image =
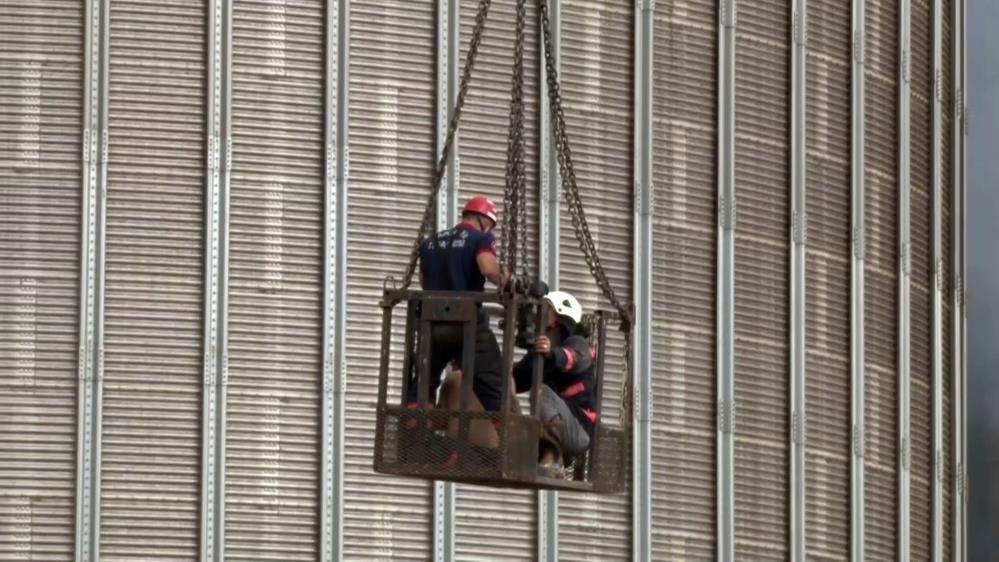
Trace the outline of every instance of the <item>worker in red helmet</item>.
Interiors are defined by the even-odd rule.
[[[498,262],[496,241],[492,232],[497,222],[498,216],[496,205],[488,197],[478,196],[470,199],[464,206],[460,223],[425,240],[420,246],[420,281],[424,290],[439,291],[483,292],[486,280],[498,286],[505,284],[510,276],[502,272]],[[495,336],[489,325],[489,318],[480,305],[474,352],[473,408],[494,411],[500,410],[502,399],[502,355]],[[462,330],[440,325],[432,335],[430,366],[430,395],[432,401],[439,387],[442,373],[449,363],[461,363],[463,344]],[[407,400],[411,406],[416,406],[418,389],[416,384],[409,384]],[[488,436],[481,441],[492,442],[492,436]]]

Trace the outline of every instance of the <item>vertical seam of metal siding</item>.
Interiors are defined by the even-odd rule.
[[[791,19],[792,33],[791,41],[792,77],[791,121],[792,157],[791,174],[792,204],[790,254],[791,274],[790,308],[791,400],[790,423],[791,431],[789,448],[792,477],[790,495],[791,559],[797,561],[805,560],[805,520],[806,436],[805,395],[806,368],[805,345],[805,270],[806,266],[805,251],[807,230],[806,207],[806,132],[807,128],[806,103],[806,48],[807,0],[795,0]]]
[[[932,383],[932,426],[933,436],[931,468],[932,512],[931,560],[938,561],[942,560],[942,488],[943,484],[942,399],[942,308],[943,270],[941,233],[942,205],[942,119],[943,73],[942,66],[942,0],[933,0],[932,11],[932,64],[933,78],[930,85],[931,90],[929,94],[932,101],[931,153],[932,229],[933,266],[930,271],[932,292],[932,340],[933,344]]]
[[[719,19],[718,180],[718,213],[717,362],[717,392],[718,410],[717,447],[718,453],[716,482],[718,502],[718,558],[724,562],[731,562],[734,558],[734,426],[735,422],[734,371],[734,239],[736,211],[734,174],[735,158],[735,33],[737,21],[736,0],[719,0]]]
[[[335,538],[331,515],[334,510],[333,501],[333,435],[337,428],[332,425],[333,417],[332,413],[333,389],[332,372],[337,359],[332,349],[335,336],[333,327],[340,312],[335,303],[336,284],[341,280],[334,272],[337,240],[336,229],[340,218],[336,198],[335,178],[337,165],[335,153],[335,130],[339,124],[335,115],[338,107],[337,76],[338,68],[336,60],[339,35],[336,27],[339,15],[337,0],[329,0],[325,3],[324,104],[324,168],[323,191],[324,210],[323,249],[323,323],[321,357],[323,367],[322,376],[320,448],[321,452],[320,503],[320,545],[319,561],[332,562],[334,549],[339,554],[339,537]]]
[[[78,387],[78,439],[76,553],[79,560],[87,562],[99,560],[101,429],[101,416],[103,376],[103,329],[105,214],[107,192],[108,92],[109,3],[105,0],[90,0],[86,5],[86,57],[84,82],[86,101],[83,152],[83,190],[86,202],[82,205],[81,273],[80,298],[81,304]]]
[[[961,87],[962,95],[961,102],[960,143],[961,147],[960,154],[961,177],[960,188],[960,273],[962,281],[960,288],[960,354],[961,366],[960,370],[961,436],[960,478],[961,486],[961,541],[962,551],[959,560],[967,560],[967,531],[968,527],[967,502],[968,492],[967,467],[967,292],[965,285],[967,278],[967,265],[966,261],[967,235],[966,223],[967,211],[967,154],[966,147],[969,125],[967,101],[967,0],[954,0],[960,3],[961,11],[960,21],[961,31]]]
[[[540,125],[539,144],[539,169],[541,174],[539,235],[540,247],[539,270],[542,277],[547,276],[549,284],[557,285],[559,252],[558,243],[560,200],[560,174],[551,129],[551,120],[547,97],[548,91],[546,76],[546,62],[543,41],[539,48],[539,121]],[[556,71],[560,72],[560,22],[561,0],[549,0],[549,19],[552,39],[551,44],[553,61],[556,67]],[[539,14],[539,36],[541,35]],[[554,232],[554,240],[550,238]]]
[[[219,139],[224,139],[224,154],[216,154],[216,166],[220,168],[219,193],[220,214],[218,228],[219,233],[218,344],[215,360],[216,385],[218,389],[216,396],[218,406],[216,451],[218,474],[216,482],[217,545],[219,562],[225,559],[225,538],[226,462],[227,393],[228,377],[228,301],[230,186],[232,156],[231,117],[231,85],[232,31],[233,23],[232,6],[233,0],[223,0],[221,60],[221,95]],[[223,150],[222,145],[217,143],[216,150]],[[218,158],[223,158],[221,165]]]
[[[340,550],[334,554],[338,560],[343,558],[344,534],[343,530],[345,486],[345,404],[347,376],[346,340],[347,336],[348,236],[350,127],[349,117],[350,97],[349,85],[350,61],[350,12],[351,0],[337,0],[339,8],[338,27],[337,119],[336,144],[337,173],[336,177],[338,213],[336,259],[336,269],[338,282],[336,286],[335,303],[340,313],[337,317],[335,351],[338,359],[333,372],[335,398],[334,443],[336,459],[334,478],[334,500],[336,509],[334,524],[338,526],[336,547]]]
[[[542,177],[541,181],[539,219],[540,241],[539,254],[540,276],[553,288],[559,288],[560,200],[560,174],[555,151],[557,146],[552,142],[551,117],[549,110],[545,48],[542,40],[539,46],[539,118],[541,130],[539,136],[539,167]],[[537,493],[538,560],[545,562],[556,562],[558,558],[558,491],[542,490]],[[560,73],[561,17],[561,0],[549,0],[549,17],[552,57],[556,71]],[[539,36],[542,37],[540,11],[538,20]]]
[[[456,89],[455,63],[458,56],[456,36],[460,34],[459,0],[437,0],[437,104],[436,153],[440,153],[443,147],[451,117],[452,99]],[[452,562],[455,558],[455,529],[456,491],[454,482],[434,481],[433,525],[434,531],[434,560],[438,562]],[[448,163],[447,176],[437,196],[437,230],[445,228],[454,220],[457,193],[456,174],[456,157],[460,141],[456,133]]]
[[[633,558],[642,561],[651,560],[651,511],[652,493],[651,470],[651,373],[652,257],[652,215],[654,186],[652,180],[653,33],[654,0],[636,0],[634,46],[635,67],[633,101],[637,109],[634,113],[634,187],[635,191],[634,226],[634,249],[633,266],[636,270],[633,279],[638,322],[632,363],[636,368],[631,371],[639,380],[634,381],[633,472]]]
[[[347,212],[346,156],[347,128],[348,28],[349,0],[328,0],[326,18],[325,107],[324,252],[324,303],[322,425],[322,484],[320,560],[324,562],[340,561],[343,555],[343,468],[345,366],[344,347],[346,308],[345,304]]]
[[[100,147],[98,155],[96,244],[96,279],[94,311],[95,323],[94,343],[96,347],[93,413],[93,495],[91,508],[92,526],[92,555],[95,562],[100,560],[102,425],[104,362],[104,335],[106,244],[107,172],[109,133],[109,68],[110,0],[102,0],[100,70]]]
[[[334,549],[334,560],[343,560],[344,540],[345,455],[345,404],[347,377],[346,365],[348,261],[349,161],[349,117],[350,95],[349,87],[350,59],[350,0],[336,0],[338,4],[337,37],[337,66],[336,161],[337,243],[335,249],[337,283],[335,287],[335,305],[339,313],[336,318],[334,350],[336,357],[333,371],[334,417],[333,423],[335,464],[333,478],[334,511],[332,524],[336,526]]]
[[[898,506],[898,555],[901,560],[908,560],[910,548],[910,522],[909,505],[911,444],[910,429],[910,257],[911,250],[910,231],[910,135],[911,25],[911,0],[901,0],[900,11],[899,110],[899,176],[898,183],[899,201],[899,241],[900,245],[899,274],[898,332],[899,342],[899,394],[898,407],[899,411]]]
[[[952,138],[951,149],[952,159],[951,216],[952,238],[951,273],[952,277],[951,294],[951,341],[944,344],[951,346],[952,371],[950,380],[951,394],[952,470],[951,484],[952,522],[952,558],[954,562],[961,561],[962,545],[962,503],[960,482],[962,449],[960,440],[961,434],[962,405],[959,391],[962,374],[961,363],[961,291],[963,280],[961,269],[961,224],[963,217],[960,205],[960,188],[963,177],[960,164],[961,160],[963,135],[961,133],[963,92],[961,79],[963,75],[961,49],[963,33],[960,2],[954,0],[952,16],[952,116]]]
[[[865,0],[853,0],[852,103],[852,241],[853,247],[851,263],[851,368],[852,374],[851,397],[852,408],[851,487],[851,562],[864,562],[864,526],[865,522],[864,483],[865,421],[864,417],[865,395],[864,391],[865,379],[864,373],[865,357],[864,341],[865,245],[865,142],[865,63],[864,59],[865,37]]]
[[[228,373],[228,357],[226,348],[228,221],[228,181],[230,176],[232,147],[229,122],[231,69],[231,0],[212,0],[209,5],[209,23],[208,108],[206,167],[206,243],[203,372],[204,410],[203,437],[201,557],[208,562],[224,560],[225,396]]]

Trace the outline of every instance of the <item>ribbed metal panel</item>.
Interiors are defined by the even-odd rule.
[[[847,560],[850,541],[850,495],[843,493],[850,488],[851,427],[850,420],[850,270],[851,250],[850,217],[850,95],[851,34],[850,1],[822,0],[808,3],[807,168],[806,322],[808,439],[807,444],[806,544],[808,560]]]
[[[315,560],[318,555],[318,491],[321,374],[323,183],[324,2],[320,0],[246,1],[233,5],[232,150],[229,281],[228,392],[226,439],[225,553],[228,560]]]
[[[953,561],[953,542],[954,538],[952,493],[953,487],[953,412],[952,408],[953,392],[952,382],[954,375],[952,360],[953,314],[952,302],[953,276],[953,229],[954,211],[952,207],[954,188],[953,129],[954,125],[953,112],[953,50],[954,0],[943,0],[942,46],[943,50],[942,101],[942,129],[939,133],[942,137],[942,157],[943,167],[941,171],[942,189],[942,261],[944,270],[942,282],[943,304],[942,324],[943,328],[942,346],[943,376],[942,394],[943,398],[943,444],[940,462],[943,474],[942,489],[942,552],[944,562]]]
[[[380,332],[378,301],[386,274],[398,278],[404,271],[432,181],[435,156],[436,66],[436,0],[389,0],[378,2],[352,2],[350,40],[350,200],[348,225],[347,362],[344,557],[351,560],[393,559],[430,559],[432,551],[431,485],[426,482],[372,474],[372,446],[374,434],[378,363],[377,344]],[[401,373],[403,327],[398,323],[391,364]],[[399,393],[400,377],[392,378],[394,392]]]
[[[621,299],[629,300],[632,286],[632,225],[621,217],[631,217],[633,206],[633,118],[632,114],[633,72],[633,2],[618,0],[596,3],[586,0],[564,0],[562,6],[562,93],[578,183],[590,228],[602,262],[612,285]],[[613,496],[566,494],[559,497],[559,558],[569,560],[615,560],[631,558],[631,497],[629,484],[626,492]],[[561,208],[560,253],[561,288],[574,293],[585,310],[609,306],[589,272],[578,246],[567,206]],[[624,365],[623,339],[617,330],[609,330],[605,361],[602,423],[618,424]]]
[[[932,18],[930,2],[912,0],[912,71],[911,126],[911,231],[912,253],[911,318],[911,426],[912,445],[911,508],[911,557],[916,560],[928,560],[931,555],[932,527],[931,509],[932,445],[932,362],[933,344],[931,326],[932,256],[931,171],[931,100],[933,84],[932,53]]]
[[[653,163],[655,197],[653,240],[652,396],[653,400],[652,483],[652,560],[714,559],[716,537],[715,482],[716,444],[715,352],[717,211],[716,159],[717,141],[717,2],[707,0],[682,7],[671,3],[657,4],[655,13]]]
[[[456,530],[455,559],[460,561],[529,560],[534,559],[537,548],[536,531],[537,494],[526,491],[511,491],[469,486],[458,486],[456,492]]]
[[[865,302],[865,466],[865,555],[872,560],[895,559],[897,543],[897,394],[898,238],[897,173],[897,122],[898,6],[893,0],[867,0],[865,55],[867,90],[865,152],[866,209]]]
[[[481,194],[489,196],[502,209],[505,180],[515,16],[515,2],[494,2],[490,9],[486,31],[476,62],[475,75],[463,110],[459,139],[459,205],[463,205],[470,197]],[[537,493],[527,490],[498,490],[481,487],[458,485],[456,489],[456,521],[455,552],[458,560],[532,559],[536,552]],[[537,19],[537,3],[528,1],[525,31],[524,59],[525,143],[527,199],[527,239],[518,241],[526,250],[528,272],[538,274],[538,191],[539,73],[538,59],[540,46]],[[460,69],[464,64],[478,7],[478,0],[462,0],[460,6]],[[497,240],[510,217],[502,216],[496,232]]]
[[[737,109],[736,126],[736,185],[735,352],[735,510],[735,559],[775,559],[789,556],[788,408],[789,394],[789,255],[790,179],[789,175],[790,111],[790,8],[786,2],[767,0],[740,7],[738,15],[736,78]]]
[[[943,193],[942,231],[943,289],[942,339],[943,383],[942,387],[943,409],[943,436],[942,457],[939,461],[943,477],[942,484],[942,545],[943,560],[950,561],[953,555],[952,486],[952,467],[953,443],[952,424],[953,376],[951,340],[953,332],[951,299],[946,296],[951,294],[952,276],[952,226],[953,216],[951,206],[953,187],[951,171],[952,162],[951,147],[951,132],[952,120],[949,116],[949,112],[945,112],[942,143],[943,155]],[[948,31],[945,26],[944,55],[946,61],[950,54],[950,40]],[[945,84],[950,83],[949,67],[945,63]],[[950,14],[949,10],[945,8],[945,14]]]
[[[84,23],[83,3],[55,0],[3,4],[0,25],[0,307],[0,441],[0,558],[69,560],[73,557],[74,533],[79,285]]]
[[[137,558],[190,559],[198,556],[200,477],[200,451],[202,335],[204,135],[205,7],[203,0],[174,0],[167,2],[127,0],[111,6],[107,252],[105,312],[105,370],[102,432],[101,559],[130,561]]]

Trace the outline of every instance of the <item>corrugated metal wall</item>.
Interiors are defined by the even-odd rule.
[[[144,0],[122,0],[111,4],[110,23],[109,147],[107,212],[105,326],[105,369],[102,430],[101,559],[126,560],[156,557],[179,560],[197,558],[200,529],[200,491],[204,213],[205,42],[204,16],[207,4],[201,0],[173,0],[167,3]]]
[[[954,0],[944,0],[942,4],[943,14],[942,30],[943,66],[942,131],[938,132],[942,137],[941,147],[943,168],[940,172],[942,181],[942,222],[941,226],[942,240],[941,248],[945,274],[942,287],[943,301],[942,329],[943,399],[943,426],[942,467],[944,478],[942,484],[942,510],[943,524],[942,549],[944,562],[952,561],[954,539],[952,493],[952,460],[953,456],[952,409],[953,391],[952,380],[954,375],[951,346],[953,325],[951,292],[953,288],[952,261],[953,251],[953,216],[952,201],[955,187],[953,181],[953,108],[954,98],[951,84],[954,78],[952,33],[953,29]]]
[[[476,70],[463,111],[459,139],[459,210],[469,198],[479,194],[488,195],[502,210],[505,181],[515,17],[515,2],[494,2],[490,9],[486,29],[476,62]],[[537,493],[529,490],[501,490],[469,485],[456,485],[455,556],[462,560],[531,560],[536,553]],[[524,54],[525,143],[527,198],[527,239],[518,242],[525,247],[529,271],[537,271],[538,239],[539,64],[540,45],[536,2],[527,2]],[[460,4],[460,63],[463,68],[479,4],[478,0],[462,0]],[[499,241],[502,225],[495,232]]]
[[[717,36],[717,2],[701,1],[691,5],[663,4],[656,7],[654,35],[654,110],[653,149],[655,200],[653,235],[653,379],[652,470],[653,494],[652,551],[654,560],[710,559],[715,557],[716,527],[716,502],[715,297],[716,262]]]
[[[102,559],[195,559],[201,530],[201,425],[207,86],[207,6],[205,0],[116,0],[110,4],[109,148],[100,533]],[[323,221],[326,3],[319,0],[235,0],[233,10],[232,154],[225,544],[228,559],[314,560],[318,553]],[[55,0],[36,0],[7,8],[0,29],[0,402],[0,557],[65,560],[73,558],[77,422],[84,26],[83,6]],[[430,483],[378,476],[371,470],[380,289],[384,275],[401,275],[431,183],[437,138],[437,1],[353,0],[350,13],[349,230],[344,559],[428,559],[434,550]],[[703,559],[715,557],[715,321],[718,3],[699,0],[655,6],[654,143],[652,535],[653,559]],[[740,6],[737,31],[736,558],[785,559],[788,549],[790,7],[769,0]],[[849,422],[849,4],[842,0],[817,0],[808,6],[807,144],[808,482],[806,539],[809,559],[844,559],[848,546]],[[866,73],[866,553],[872,559],[894,559],[897,540],[898,11],[896,1],[867,0]],[[595,241],[616,291],[630,299],[632,272],[634,3],[564,0],[561,11],[563,94],[579,184]],[[933,541],[930,495],[933,473],[931,365],[936,352],[944,362],[942,458],[951,459],[951,299],[943,299],[943,350],[932,350],[931,134],[943,135],[943,261],[951,267],[951,91],[944,86],[942,131],[931,131],[931,3],[913,0],[912,77],[912,437],[912,559],[928,559]],[[460,202],[479,192],[501,200],[505,166],[512,2],[494,4],[462,126]],[[456,559],[522,560],[536,557],[536,495],[459,485],[456,495]],[[559,502],[559,557],[568,560],[626,560],[632,556],[632,497],[563,493]],[[527,49],[528,255],[531,269],[537,268],[539,79],[536,7],[530,2]],[[585,308],[605,307],[579,253],[568,210],[562,205],[560,286],[577,294]],[[616,424],[620,408],[623,341],[612,331],[607,353],[604,422]],[[942,552],[951,556],[951,462],[944,462]],[[951,83],[951,0],[943,5],[943,85]],[[478,2],[461,1],[462,40],[467,41]]]
[[[432,185],[436,135],[436,2],[432,0],[353,1],[351,5],[350,70],[350,180],[349,193],[347,304],[347,366],[344,555],[349,560],[398,559],[428,559],[432,554],[431,486],[428,482],[375,475],[371,470],[377,388],[380,311],[378,304],[385,275],[402,275]],[[394,365],[401,365],[401,343],[393,351]],[[401,342],[402,327],[397,324],[395,342]]]
[[[893,0],[868,0],[866,18],[867,32],[865,48],[866,82],[865,146],[866,232],[865,287],[865,452],[865,553],[871,559],[896,559],[897,521],[898,397],[897,393],[898,244],[897,104],[898,96],[898,6]]]
[[[805,270],[806,280],[806,410],[807,414],[806,483],[806,543],[808,560],[847,560],[850,542],[850,482],[851,426],[850,419],[850,288],[851,232],[850,219],[851,83],[850,76],[851,52],[850,1],[846,0],[819,0],[808,4],[807,101],[806,186],[807,241]]]
[[[911,437],[912,442],[911,487],[911,557],[916,560],[927,560],[931,557],[932,519],[931,495],[932,457],[932,306],[932,186],[931,99],[934,85],[932,47],[932,15],[930,1],[912,0],[911,161],[910,211],[912,252],[911,257]]]
[[[44,0],[27,3],[5,3],[0,21],[0,151],[0,556],[28,559],[72,560],[76,472],[76,416],[79,303],[82,154],[84,4],[61,0]]]
[[[225,558],[239,560],[314,560],[317,551],[321,369],[323,188],[324,36],[324,3],[319,0],[260,1],[240,0],[233,4],[232,49],[232,153],[230,221],[228,369],[225,486]]]
[[[736,205],[737,211],[735,251],[735,385],[736,416],[735,437],[735,521],[736,559],[775,559],[789,556],[789,476],[788,472],[789,438],[788,412],[789,391],[789,260],[790,178],[789,174],[790,112],[790,7],[780,0],[763,0],[740,7],[736,43]]]
[[[561,59],[563,99],[578,183],[592,235],[611,284],[621,299],[630,299],[632,280],[632,222],[621,218],[631,216],[633,205],[633,124],[632,103],[633,81],[633,2],[619,0],[597,3],[586,0],[564,0],[562,7],[562,42]],[[631,492],[616,496],[562,494],[559,500],[559,558],[567,560],[618,560],[631,558]],[[561,212],[560,255],[561,288],[576,295],[585,310],[609,306],[590,275],[578,246],[567,207],[563,202]],[[616,424],[619,415],[624,352],[622,335],[610,326],[606,354],[602,423]]]

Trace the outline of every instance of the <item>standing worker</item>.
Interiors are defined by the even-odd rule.
[[[461,222],[454,227],[440,232],[424,241],[420,248],[420,282],[425,291],[483,292],[486,279],[498,286],[505,284],[509,277],[499,267],[495,238],[492,232],[497,222],[497,207],[488,197],[476,196],[469,200],[463,209]],[[473,391],[481,407],[488,411],[500,411],[502,399],[502,355],[495,336],[489,326],[489,319],[480,302],[475,342]],[[453,361],[460,364],[463,348],[463,335],[460,326],[437,325],[432,333],[430,365],[430,401],[434,402],[444,368]],[[408,388],[407,401],[412,408],[417,405],[418,385],[411,383]]]

